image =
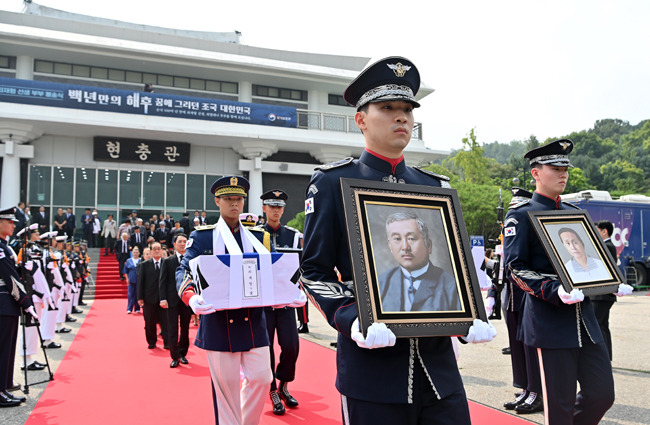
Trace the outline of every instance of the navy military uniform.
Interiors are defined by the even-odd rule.
[[[510,281],[526,292],[520,326],[521,336],[525,345],[537,348],[544,395],[546,424],[597,424],[614,401],[614,388],[611,366],[591,302],[587,297],[581,302],[569,305],[562,302],[558,294],[561,284],[527,214],[530,211],[557,210],[569,210],[577,207],[535,192],[530,200],[521,202],[510,209],[504,223],[504,245],[506,273]],[[532,165],[539,164],[561,167],[569,167],[568,153],[572,150],[572,141],[560,140],[526,153]],[[580,393],[576,396],[576,381],[580,382]]]
[[[376,349],[363,349],[351,337],[351,327],[358,315],[353,283],[353,278],[340,183],[340,178],[353,178],[377,181],[449,187],[447,178],[420,169],[407,167],[403,157],[396,160],[384,158],[365,150],[358,160],[349,159],[319,167],[312,177],[306,193],[304,239],[301,281],[311,300],[325,316],[331,326],[338,330],[336,387],[342,395],[344,423],[422,423],[461,424],[470,422],[467,402],[450,337],[412,338],[399,338],[393,346]],[[345,91],[344,99],[359,110],[369,103],[396,100],[407,101],[415,107],[419,106],[414,97],[420,85],[419,73],[413,64],[405,58],[390,57],[373,64],[355,79]]]
[[[507,268],[504,272],[505,308],[505,317],[508,333],[511,362],[513,374],[513,386],[525,390],[515,401],[505,403],[504,407],[509,410],[517,409],[523,411],[520,413],[530,413],[525,410],[541,410],[541,405],[537,404],[531,409],[532,402],[523,407],[518,407],[520,403],[525,403],[531,392],[541,395],[542,391],[540,374],[536,348],[524,344],[521,340],[518,331],[523,311],[525,293],[509,276]],[[524,205],[534,195],[523,188],[512,188],[513,199],[511,207]],[[504,227],[514,223],[508,216],[504,222]],[[488,296],[498,296],[494,288],[490,288]]]
[[[281,308],[265,307],[265,312],[267,324],[267,329],[270,341],[270,357],[271,367],[274,377],[270,387],[271,400],[273,404],[275,414],[283,414],[285,410],[280,401],[280,397],[288,407],[298,407],[298,402],[289,392],[286,384],[293,381],[295,377],[296,364],[299,353],[299,340],[296,322],[296,308],[286,306]],[[264,226],[264,230],[269,233],[272,241],[276,249],[282,248],[301,249],[302,234],[297,230],[282,224],[278,228],[274,228],[267,222]],[[261,197],[264,205],[274,207],[285,207],[289,196],[282,190],[275,189],[264,193]],[[276,368],[274,348],[274,341],[276,332],[281,351],[279,361]],[[275,379],[280,380],[279,391]]]
[[[16,267],[16,260],[14,251],[7,245],[7,241],[0,236],[0,407],[10,407],[19,405],[20,401],[6,390],[13,386],[13,376],[18,330],[18,318],[21,313],[21,309],[25,310],[33,305],[31,298],[26,292]],[[0,211],[0,220],[10,220],[16,222],[14,214],[14,207]]]
[[[211,370],[214,411],[217,422],[237,423],[246,418],[259,418],[263,409],[264,400],[263,395],[271,379],[271,373],[268,364],[268,350],[258,350],[269,346],[269,341],[263,307],[234,309],[217,311],[203,316],[200,323],[195,342],[196,346],[208,351],[208,362]],[[213,236],[216,225],[198,226],[190,235],[183,260],[176,271],[177,290],[180,298],[188,305],[196,290],[190,270],[190,261],[199,255],[213,255]],[[235,175],[219,179],[213,184],[211,191],[216,197],[225,196],[246,196],[249,186],[248,180]],[[227,356],[223,356],[224,362],[230,361],[236,370],[220,371],[213,363],[222,361],[220,356],[211,355],[215,352],[239,354],[236,361]],[[274,251],[269,235],[261,229],[248,229],[269,251]],[[243,251],[242,237],[243,227],[229,228],[239,246]],[[241,392],[242,399],[240,411],[239,399],[232,400],[240,390],[239,371],[241,366],[246,376]],[[222,374],[230,373],[229,377],[224,378]]]

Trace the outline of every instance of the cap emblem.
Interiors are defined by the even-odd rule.
[[[233,186],[237,186],[238,184],[238,178],[236,177],[231,177],[230,182],[231,185]]]
[[[407,71],[411,70],[411,66],[405,65],[401,64],[403,63],[398,62],[397,64],[387,64],[388,67],[393,70],[393,71],[397,77],[404,77]]]
[[[277,197],[281,197],[279,196],[283,193],[279,191],[276,191],[272,193]]]
[[[566,150],[571,144],[571,143],[567,141],[564,141],[559,143],[562,147],[563,150]]]

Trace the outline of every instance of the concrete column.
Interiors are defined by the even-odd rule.
[[[10,121],[0,121],[0,155],[3,159],[3,164],[0,185],[0,208],[4,209],[18,204],[20,200],[20,189],[21,185],[20,176],[20,158],[34,158],[34,147],[31,145],[24,145],[22,144],[41,136],[41,133],[33,128],[33,126],[9,122]]]
[[[18,205],[20,194],[20,159],[15,153],[15,142],[10,140],[4,141],[4,151],[1,181],[0,204],[0,208],[4,209],[9,207]]]
[[[248,196],[248,208],[250,213],[258,214],[262,214],[262,202],[260,197],[263,193],[262,160],[278,151],[278,146],[270,142],[252,141],[246,141],[233,148],[241,155],[248,159],[253,160],[253,166],[249,170],[249,181],[251,185]]]
[[[29,80],[33,80],[34,61],[34,57],[24,56],[17,56],[16,63],[16,78],[20,79]]]
[[[320,103],[320,92],[317,90],[312,89],[308,91],[308,110],[316,112],[321,110]]]
[[[240,82],[239,83],[239,101],[241,102],[252,103],[252,83],[246,81],[242,81]]]
[[[253,159],[255,165],[253,169],[249,171],[249,181],[251,185],[248,195],[248,212],[258,215],[262,214],[262,201],[260,197],[263,193],[262,161],[263,160],[259,157]]]

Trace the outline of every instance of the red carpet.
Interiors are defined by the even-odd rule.
[[[99,262],[95,271],[93,271],[94,283],[95,283],[94,292],[95,299],[126,299],[128,288],[126,282],[120,280],[118,262],[115,255],[104,256],[103,253],[99,258]]]
[[[143,330],[144,322],[141,314],[125,315],[126,300],[96,300],[93,306],[56,372],[54,381],[50,382],[27,421],[26,425],[63,424],[67,425],[138,424],[173,424],[178,423],[205,424],[214,423],[209,373],[206,358],[202,350],[192,347],[187,357],[191,364],[173,369],[169,368],[170,359],[168,350],[163,350],[161,338],[156,349],[148,350]],[[301,339],[301,351],[297,367],[297,380],[291,384],[291,392],[302,404],[296,409],[289,409],[284,416],[273,416],[269,400],[260,424],[289,424],[332,425],[341,423],[340,398],[334,386],[335,372],[335,352]],[[521,425],[529,423],[518,418],[475,403],[469,403],[474,424],[504,424]],[[191,326],[191,338],[195,335],[197,327]]]

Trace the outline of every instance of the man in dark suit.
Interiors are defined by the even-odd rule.
[[[138,304],[143,308],[143,312],[145,324],[145,334],[149,349],[155,348],[157,339],[156,330],[156,322],[160,322],[164,345],[163,348],[169,349],[168,338],[167,321],[160,306],[160,301],[159,282],[162,254],[162,249],[160,243],[154,242],[151,249],[152,255],[151,259],[140,263],[137,273],[138,277],[137,280]]]
[[[146,238],[142,231],[142,227],[136,225],[132,229],[133,233],[130,238],[130,244],[131,248],[138,247],[141,253],[142,252],[146,243]]]
[[[179,363],[188,364],[186,357],[189,347],[189,325],[192,313],[190,308],[182,302],[178,295],[176,288],[176,279],[175,274],[177,269],[184,257],[187,240],[187,236],[182,233],[178,233],[173,237],[174,254],[162,261],[159,284],[160,300],[160,307],[166,310],[166,316],[168,324],[168,340],[170,349],[170,353],[172,360],[170,364],[171,369],[177,367]],[[180,321],[180,338],[179,335],[179,319]]]
[[[73,212],[72,208],[68,207],[67,209],[66,216],[66,224],[64,227],[65,233],[68,237],[69,238],[73,238],[76,227],[76,218]]]
[[[460,310],[460,303],[457,286],[454,277],[449,273],[431,263],[429,257],[432,251],[432,243],[427,225],[414,214],[407,212],[401,212],[390,215],[387,219],[386,227],[389,249],[399,266],[391,269],[379,276],[379,287],[382,300],[382,311],[441,311]]]
[[[208,219],[207,217],[207,213],[204,209],[203,212],[202,210],[199,218],[200,224],[201,226],[210,224]]]
[[[184,233],[188,234],[188,236],[191,232],[189,217],[189,213],[185,212],[184,214],[183,212],[183,217],[179,220],[181,228],[183,228]]]
[[[93,217],[89,208],[86,208],[84,213],[81,218],[82,227],[83,233],[83,238],[89,243],[89,247],[93,247],[90,244],[93,238]]]
[[[609,327],[609,319],[610,311],[617,297],[613,294],[604,294],[590,297],[594,307],[594,312],[605,341],[610,360],[612,360],[612,348],[611,333]],[[604,242],[615,262],[617,262],[618,257],[616,248],[611,240],[611,236],[614,230],[614,225],[609,221],[605,220],[601,220],[595,223]]]
[[[27,216],[25,212],[25,203],[23,202],[19,202],[18,207],[17,206],[15,215],[17,222],[16,220],[15,233],[16,233],[23,229],[27,224],[28,220]]]
[[[57,236],[61,236],[65,235],[65,228],[67,224],[66,216],[65,215],[62,208],[58,208],[57,210],[57,214],[55,216],[53,220],[53,229],[57,232]]]
[[[166,244],[169,242],[170,238],[170,230],[167,228],[166,223],[163,219],[159,223],[159,228],[155,230],[153,235],[155,240],[160,243],[162,244]]]
[[[115,242],[114,249],[118,261],[120,274],[120,280],[124,280],[125,278],[123,273],[124,265],[130,256],[130,252],[132,248],[130,244],[129,237],[128,233],[123,233],[121,239]]]
[[[39,227],[39,233],[41,234],[46,233],[49,229],[49,218],[44,206],[39,206],[39,212],[34,215],[33,222],[38,223]]]

